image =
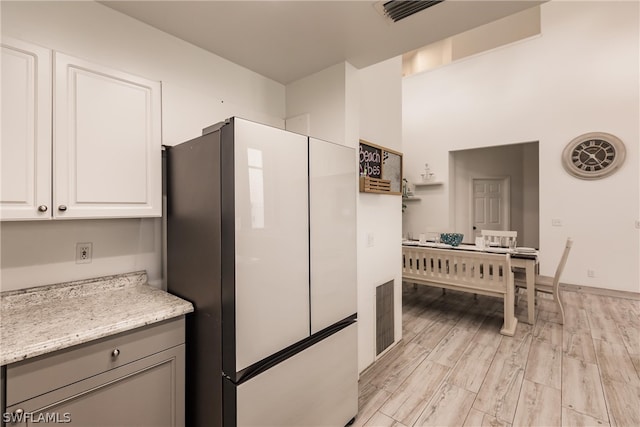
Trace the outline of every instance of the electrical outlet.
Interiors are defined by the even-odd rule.
[[[562,220],[560,219],[552,219],[552,226],[562,226]]]
[[[588,269],[587,272],[587,277],[591,278],[595,278],[596,276],[596,274],[594,270]]]
[[[86,242],[84,243],[76,243],[76,263],[79,264],[91,263],[92,259],[92,242]]]
[[[367,232],[367,247],[373,247],[375,244],[375,239],[374,234],[373,232],[369,232],[368,234]]]

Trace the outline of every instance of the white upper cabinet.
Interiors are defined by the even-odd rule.
[[[60,218],[114,217],[141,217],[161,215],[161,118],[160,83],[134,76],[55,52],[54,110],[54,216]]]
[[[0,219],[50,219],[51,213],[51,51],[45,48],[2,36],[1,76],[1,92],[0,189]]]
[[[161,216],[161,82],[148,80],[67,55],[21,41],[2,37],[2,139],[0,143],[1,157],[0,219],[7,220],[139,217]]]

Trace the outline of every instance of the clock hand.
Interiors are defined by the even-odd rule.
[[[583,151],[589,158],[597,162],[599,162],[599,160],[596,156],[596,155],[586,151]]]
[[[599,153],[604,150],[603,148],[599,147],[597,151],[594,153],[593,154],[589,153],[590,157],[594,160],[598,162],[602,161],[596,157],[596,154]],[[606,157],[606,152],[605,155]]]

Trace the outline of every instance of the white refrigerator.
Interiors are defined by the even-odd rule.
[[[167,154],[167,200],[168,290],[192,302],[196,310],[187,319],[187,425],[258,426],[344,426],[355,418],[357,411],[356,233],[356,158],[354,149],[234,117],[204,130],[202,136],[169,148]]]

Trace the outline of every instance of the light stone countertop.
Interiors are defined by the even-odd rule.
[[[0,293],[0,365],[4,365],[87,342],[186,314],[194,310],[191,303],[166,292],[148,285],[146,271],[137,272],[25,289]]]

